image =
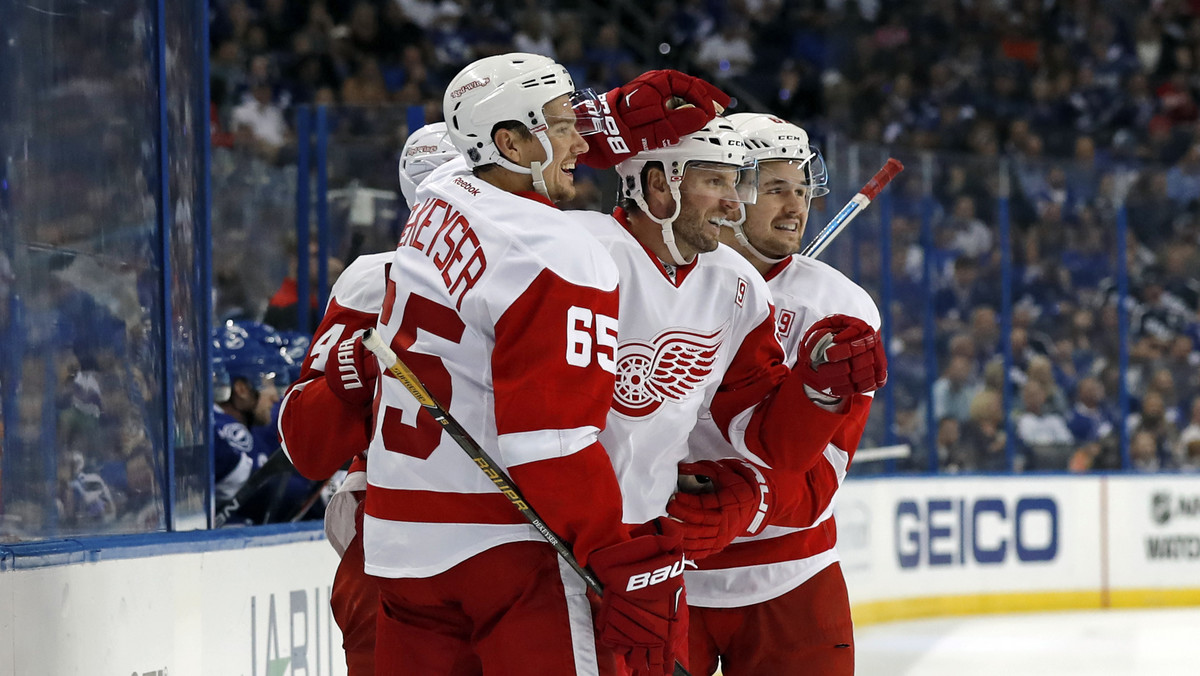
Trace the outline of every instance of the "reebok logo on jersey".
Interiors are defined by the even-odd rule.
[[[455,177],[454,184],[462,188],[474,196],[479,195],[479,188],[460,177]]]
[[[683,401],[698,392],[710,375],[722,343],[726,325],[709,334],[677,329],[661,332],[648,342],[633,340],[622,342],[618,348],[613,409],[623,415],[631,417],[644,417],[654,412],[665,401]]]
[[[685,566],[685,561],[681,556],[681,559],[673,564],[656,569],[652,571],[631,576],[628,581],[626,591],[634,591],[658,584],[683,574]]]

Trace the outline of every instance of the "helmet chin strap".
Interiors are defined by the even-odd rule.
[[[750,243],[749,239],[744,230],[743,226],[746,219],[746,212],[744,204],[739,204],[740,217],[735,221],[726,220],[722,223],[733,229],[736,241],[741,245],[760,261],[770,264],[776,264],[782,261],[786,258],[776,258],[768,257]]]
[[[661,226],[662,238],[667,248],[673,264],[682,266],[691,263],[695,258],[695,254],[690,261],[684,259],[675,242],[673,224],[681,212],[681,197],[677,186],[673,183],[668,186],[675,203],[673,215],[665,219],[660,219],[654,216],[647,204],[642,194],[634,195],[634,201],[648,218]]]
[[[495,162],[497,164],[513,172],[532,176],[534,189],[540,194],[550,199],[543,172],[543,167],[553,162],[553,149],[547,136],[544,131],[533,132],[546,153],[546,159],[542,161],[532,161],[530,167],[523,167],[509,160],[501,154],[500,158]]]

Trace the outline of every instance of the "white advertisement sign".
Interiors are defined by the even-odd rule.
[[[973,594],[985,589],[994,592],[1096,588],[1099,584],[1100,533],[1094,510],[1084,506],[1096,503],[1099,489],[1095,480],[1025,477],[873,479],[847,482],[839,494],[836,510],[839,533],[839,549],[853,602],[920,597]]]
[[[946,614],[1118,606],[1129,607],[1200,604],[1200,475],[1076,476],[1072,475],[854,479],[840,490],[836,510],[840,554],[857,623]],[[27,568],[0,560],[0,675],[121,676],[342,676],[346,671],[340,636],[329,609],[329,592],[338,559],[326,542],[310,534],[280,544],[252,535],[235,545],[200,542],[183,553],[154,553],[156,544],[136,552],[140,558],[113,559],[107,551],[93,552],[101,561]]]
[[[1107,517],[1110,525],[1110,583],[1115,588],[1150,589],[1189,587],[1200,587],[1200,476],[1174,475],[1155,475],[1109,480]]]
[[[329,592],[337,562],[336,554],[324,540],[286,544],[107,561],[0,572],[0,674],[72,676],[279,676],[303,673],[307,676],[340,676],[346,673],[341,636],[329,610]]]

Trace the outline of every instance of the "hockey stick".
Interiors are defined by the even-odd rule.
[[[599,596],[603,596],[603,586],[592,572],[578,563],[570,549],[544,522],[527,502],[507,473],[494,462],[488,454],[452,416],[434,398],[415,375],[383,341],[372,327],[366,330],[361,338],[365,347],[373,353],[456,442],[553,548],[558,554],[583,580],[588,587]],[[674,670],[675,676],[691,676],[677,660]]]
[[[306,499],[298,509],[294,511],[293,515],[287,520],[290,522],[297,522],[301,520],[316,503],[321,498],[323,493],[332,481],[332,476],[328,479],[314,483]]]
[[[903,164],[894,158],[889,158],[883,167],[863,187],[833,218],[827,226],[801,251],[801,255],[817,258],[824,250],[858,214],[870,204],[890,181],[903,170]]]
[[[281,447],[275,450],[258,470],[242,485],[231,499],[216,505],[213,523],[213,528],[220,528],[225,524],[231,514],[243,506],[250,497],[269,481],[276,476],[293,470],[291,462]]]

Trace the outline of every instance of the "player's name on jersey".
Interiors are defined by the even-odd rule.
[[[410,246],[425,253],[440,271],[442,279],[451,298],[457,296],[456,308],[460,309],[465,296],[480,278],[486,268],[487,260],[478,238],[465,216],[451,205],[441,199],[431,198],[422,203],[411,213],[399,243],[399,247]]]

